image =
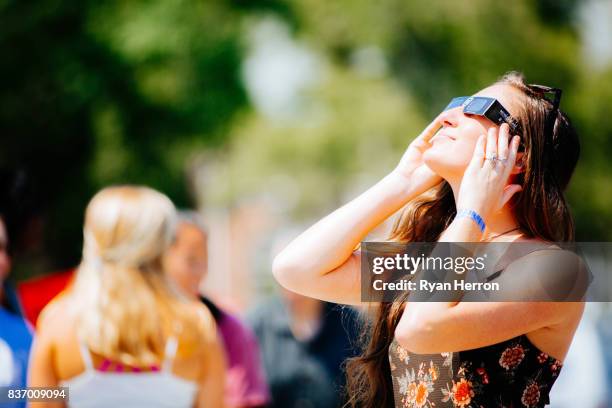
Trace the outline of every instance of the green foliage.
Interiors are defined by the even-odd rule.
[[[181,207],[189,201],[185,180],[186,164],[190,157],[203,149],[214,149],[224,177],[207,187],[210,201],[227,206],[244,196],[272,192],[277,202],[288,201],[296,217],[309,218],[329,210],[391,169],[409,142],[451,96],[475,92],[509,70],[522,70],[531,81],[564,88],[563,108],[571,115],[582,136],[583,154],[568,197],[576,215],[580,240],[612,239],[612,179],[609,174],[612,148],[612,121],[606,109],[612,99],[612,70],[594,71],[582,57],[581,41],[576,28],[577,0],[524,0],[503,3],[491,0],[440,1],[360,0],[206,0],[75,2],[43,0],[34,3],[10,1],[0,2],[0,48],[3,52],[0,94],[0,166],[27,169],[35,180],[46,229],[45,258],[52,267],[74,264],[79,256],[83,208],[95,190],[112,183],[145,183],[166,192]],[[275,122],[250,109],[239,73],[245,53],[245,28],[272,12],[288,23],[297,41],[306,44],[324,60],[322,80],[304,96],[307,103],[295,120]],[[362,51],[375,49],[381,54],[385,69],[374,76],[363,73],[356,59]]]
[[[315,127],[308,139],[312,143],[304,146],[302,130],[283,128],[283,136],[255,148],[264,157],[270,157],[275,150],[283,152],[269,163],[246,165],[250,161],[239,160],[243,169],[235,174],[248,173],[251,179],[259,174],[272,174],[286,168],[296,179],[309,178],[316,180],[298,182],[303,192],[297,206],[299,214],[310,214],[303,207],[313,204],[310,217],[332,207],[365,174],[380,175],[391,168],[410,140],[453,96],[473,93],[493,82],[508,70],[523,71],[530,82],[564,88],[564,96],[561,107],[570,115],[579,131],[583,147],[581,160],[567,196],[576,217],[578,240],[607,240],[612,238],[612,192],[610,170],[612,123],[605,111],[612,100],[612,81],[609,72],[596,72],[582,56],[583,46],[575,24],[578,2],[571,0],[558,2],[526,0],[511,2],[480,0],[451,1],[345,0],[336,1],[298,0],[291,2],[299,28],[296,38],[307,43],[327,59],[336,74],[329,76],[321,86],[330,94],[312,94],[313,103],[329,108],[331,94],[342,95],[343,84],[352,83],[351,97],[336,106],[355,115],[349,120],[333,107],[327,110],[325,126]],[[355,55],[367,47],[380,49],[390,68],[388,74],[377,80],[379,89],[385,89],[366,110],[361,107],[373,97],[370,87],[360,85],[365,79],[356,78]],[[238,134],[270,135],[271,130],[262,125],[262,118],[253,121],[252,128],[239,123]],[[368,151],[373,160],[362,162],[355,155],[356,147],[373,139],[377,140]],[[334,157],[335,168],[323,159],[303,156],[313,146],[319,156],[325,156],[325,152]],[[236,155],[242,158],[241,152],[252,150],[254,138],[241,140]],[[392,144],[395,154],[374,159],[378,150]],[[375,139],[371,133],[358,131],[367,124],[368,128],[381,130]],[[312,195],[327,195],[326,204],[312,202]],[[403,90],[402,102],[392,106],[399,89]],[[404,129],[387,130],[394,121]],[[311,161],[311,167],[299,165],[303,161]],[[333,140],[327,146],[321,140]],[[403,143],[398,145],[399,134]]]
[[[181,206],[188,200],[184,179],[184,157],[177,158],[177,151],[184,153],[187,145],[191,148],[221,144],[233,114],[246,105],[246,97],[239,79],[239,65],[242,52],[240,42],[240,12],[223,1],[153,1],[67,2],[44,0],[35,3],[21,2],[3,2],[0,6],[0,47],[3,51],[3,62],[0,66],[0,121],[2,140],[0,162],[3,167],[26,167],[39,188],[46,222],[46,246],[53,260],[52,267],[74,264],[79,258],[83,210],[91,195],[101,187],[113,183],[141,183],[150,185],[167,193]]]
[[[414,102],[399,88],[388,81],[361,77],[350,71],[333,69],[322,83],[308,95],[313,102],[295,122],[275,123],[255,115],[250,115],[237,122],[227,154],[221,161],[227,168],[222,182],[212,184],[209,199],[221,206],[245,196],[271,193],[277,202],[291,202],[294,215],[303,218],[322,213],[346,200],[352,189],[374,182],[385,174],[398,159],[412,137],[425,123],[415,112]]]

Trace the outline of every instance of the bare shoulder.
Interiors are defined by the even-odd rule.
[[[62,295],[51,301],[41,312],[36,323],[36,325],[38,336],[44,336],[50,338],[56,338],[65,332],[73,326],[74,316],[74,310],[71,306],[71,301],[69,295]]]
[[[546,245],[513,261],[508,267],[509,273],[512,279],[519,280],[525,291],[530,293],[534,300],[541,301],[574,303],[583,301],[592,279],[586,263],[581,256],[571,250],[560,247],[556,244],[539,241],[539,245],[544,244]]]
[[[198,323],[206,333],[211,333],[215,334],[217,330],[217,326],[214,318],[212,314],[208,308],[202,303],[198,301],[193,303],[193,310],[197,317]]]
[[[184,305],[183,313],[180,319],[179,350],[179,355],[184,356],[205,355],[208,349],[207,345],[217,341],[217,327],[214,318],[205,305],[197,301],[191,301]]]
[[[585,308],[584,297],[590,281],[590,276],[585,262],[578,254],[559,245],[538,240],[529,240],[542,248],[531,252],[512,263],[509,268],[513,270],[511,275],[521,280],[521,284],[526,291],[531,291],[530,295],[540,301],[529,303],[532,312],[542,316],[547,316],[549,322],[546,326],[528,333],[528,337],[536,346],[563,361]]]

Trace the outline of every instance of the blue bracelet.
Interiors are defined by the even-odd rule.
[[[462,209],[457,211],[457,213],[456,218],[460,218],[467,217],[473,220],[477,224],[481,231],[482,232],[484,232],[486,225],[484,221],[480,215],[476,212],[473,210],[466,209]]]

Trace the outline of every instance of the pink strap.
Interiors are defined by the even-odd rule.
[[[105,358],[97,370],[102,372],[106,372],[110,371],[109,368],[114,364],[109,358]],[[124,372],[126,367],[123,364],[117,363],[113,372]],[[160,372],[160,365],[151,365],[149,369],[153,372]],[[133,367],[130,371],[138,373],[142,372],[142,369],[138,367]]]
[[[110,366],[111,365],[111,361],[110,360],[105,358],[102,363],[98,369],[98,371],[106,372]]]
[[[175,356],[178,344],[176,337],[170,337],[166,344],[164,356],[163,367],[165,371],[171,370],[173,360]],[[85,344],[81,344],[80,349],[86,369],[91,370],[93,369],[93,364],[90,353]],[[106,372],[110,371],[110,367],[114,364],[112,360],[105,358],[97,369],[97,371]],[[116,362],[114,372],[125,372],[125,365]],[[161,372],[162,366],[156,364],[149,367],[152,372]],[[142,369],[138,367],[133,367],[131,371],[134,372],[142,372]]]

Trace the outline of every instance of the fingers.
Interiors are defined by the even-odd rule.
[[[520,143],[520,136],[513,136],[511,141],[508,147],[508,156],[505,165],[504,179],[507,180],[507,178],[514,167],[516,162],[517,154]]]
[[[435,135],[440,128],[441,127],[441,123],[439,119],[440,115],[438,115],[423,131],[420,136],[418,137],[424,141],[424,142],[429,143],[430,139]]]
[[[497,155],[500,160],[504,160],[508,158],[508,154],[509,146],[508,147],[509,139],[509,126],[505,123],[500,126],[497,148]]]
[[[495,127],[490,127],[488,130],[486,141],[486,158],[491,158],[496,156],[497,154],[497,131]]]
[[[473,167],[477,167],[478,168],[482,167],[483,161],[485,157],[485,135],[480,135],[477,141],[473,154],[472,159],[469,165]]]

